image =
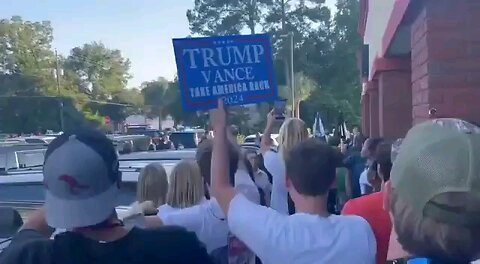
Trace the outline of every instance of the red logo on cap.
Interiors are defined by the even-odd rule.
[[[58,180],[61,181],[62,181],[69,185],[70,189],[70,193],[74,195],[78,195],[80,191],[91,188],[89,187],[91,186],[80,184],[74,177],[67,175],[61,175],[63,176],[59,176]]]

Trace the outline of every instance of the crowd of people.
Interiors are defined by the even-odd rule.
[[[480,258],[480,244],[475,241],[480,236],[480,128],[460,119],[434,119],[414,126],[403,139],[392,141],[376,138],[365,139],[357,130],[351,142],[331,139],[327,142],[310,137],[304,121],[294,118],[286,119],[280,127],[278,149],[272,148],[271,134],[277,120],[270,113],[261,140],[260,154],[241,149],[236,143],[227,122],[223,101],[219,100],[219,106],[210,113],[214,138],[204,138],[198,147],[195,160],[185,160],[178,163],[169,175],[160,164],[149,164],[140,173],[137,189],[137,200],[129,214],[120,217],[115,210],[115,198],[119,191],[121,180],[117,156],[111,142],[100,132],[88,129],[62,134],[49,145],[44,166],[45,206],[32,214],[0,257],[0,263],[227,263],[231,264],[350,263],[382,263],[402,259],[411,263],[466,264]],[[55,229],[67,230],[50,238]]]

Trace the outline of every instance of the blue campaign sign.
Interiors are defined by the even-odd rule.
[[[178,73],[179,85],[181,92],[182,102],[184,110],[191,111],[211,109],[216,107],[218,98],[223,97],[227,105],[236,105],[256,103],[266,101],[274,101],[277,97],[277,86],[274,71],[270,38],[268,34],[258,34],[256,35],[240,35],[216,37],[173,39],[173,43]]]

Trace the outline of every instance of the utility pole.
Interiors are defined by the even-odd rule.
[[[285,38],[289,37],[290,43],[290,83],[291,89],[292,109],[292,116],[294,119],[295,115],[296,104],[295,101],[295,85],[294,66],[294,34],[293,32],[289,32],[289,33],[285,35],[281,35],[280,37]]]
[[[295,100],[295,85],[294,66],[294,33],[292,32],[289,33],[290,39],[290,54],[291,52],[290,60],[291,80],[291,84],[292,102],[292,117],[295,118],[296,105]]]
[[[60,71],[59,66],[58,53],[56,49],[55,48],[55,53],[56,71],[55,69],[56,73],[57,90],[59,102],[59,107],[60,123],[60,127],[62,132],[64,132],[64,105],[63,100],[61,96],[60,85]]]

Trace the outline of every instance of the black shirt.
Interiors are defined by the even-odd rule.
[[[62,263],[81,264],[110,264],[124,264],[163,263],[174,264],[211,263],[210,258],[194,233],[188,232],[184,228],[170,226],[151,230],[146,230],[134,228],[123,238],[109,243],[104,243],[88,239],[77,233],[68,232],[57,235],[54,240],[49,240],[34,230],[22,230],[14,237],[10,245],[0,256],[0,264],[58,264]]]

